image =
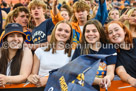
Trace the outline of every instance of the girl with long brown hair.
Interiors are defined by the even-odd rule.
[[[85,55],[90,54],[103,54],[110,55],[116,53],[116,50],[114,49],[112,45],[108,44],[108,42],[106,36],[106,35],[102,26],[100,22],[96,20],[89,20],[85,25],[83,29],[83,33],[81,45],[80,45],[77,47],[73,56],[72,59],[74,59],[79,56],[82,55],[87,54]],[[100,62],[100,64],[94,81],[94,85],[97,85],[95,86],[98,90],[99,89],[98,85],[103,88],[105,87],[105,85],[106,83],[109,88],[111,84],[111,80],[113,80],[114,76],[114,71],[116,60],[116,56],[111,56],[113,57],[110,57],[106,59],[102,62]]]
[[[0,86],[2,86],[7,83],[20,83],[25,82],[27,78],[31,71],[32,65],[32,55],[31,50],[27,48],[23,48],[23,44],[26,38],[26,36],[24,32],[23,34],[23,29],[21,25],[16,23],[10,23],[12,24],[8,24],[5,29],[5,33],[2,38],[3,44],[2,42],[2,47],[0,49]]]

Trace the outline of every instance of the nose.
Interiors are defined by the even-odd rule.
[[[94,34],[91,30],[88,34],[92,36],[93,34],[94,36]]]
[[[115,35],[116,33],[117,32],[113,31],[112,35]]]
[[[16,34],[14,37],[14,40],[18,41],[16,40],[18,40],[18,36]]]

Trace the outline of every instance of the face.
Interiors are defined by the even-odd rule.
[[[116,23],[113,23],[109,25],[108,30],[108,34],[109,38],[112,43],[120,44],[124,42],[126,32],[124,32],[124,30],[120,27],[121,26]]]
[[[83,22],[87,20],[87,17],[88,13],[85,9],[84,11],[77,11],[75,12],[75,16],[78,21],[79,22]]]
[[[98,30],[94,24],[90,24],[86,26],[85,33],[85,37],[86,41],[90,44],[94,44],[98,42],[100,42],[100,35],[98,31]]]
[[[69,25],[65,23],[60,23],[57,27],[55,33],[55,37],[58,42],[62,42],[66,43],[68,39],[69,40],[70,39],[71,31],[71,29]]]
[[[85,0],[86,3],[90,6],[91,6],[91,4],[90,0]]]
[[[9,47],[9,48],[14,49],[20,49],[21,48],[24,41],[23,36],[21,33],[12,33],[7,36],[7,40]]]
[[[65,20],[69,21],[70,18],[68,12],[66,11],[61,11],[61,15]]]
[[[119,11],[117,10],[113,10],[112,12],[111,10],[110,18],[114,20],[119,20]]]
[[[129,22],[131,25],[135,25],[136,27],[136,9],[131,15],[129,18]]]
[[[14,17],[15,22],[20,24],[24,27],[26,27],[28,23],[29,15],[27,13],[23,12],[19,12],[18,16],[15,18]]]
[[[45,16],[44,15],[45,12],[41,6],[33,6],[31,9],[31,13],[34,19],[38,19]]]

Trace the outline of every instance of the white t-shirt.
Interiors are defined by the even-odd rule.
[[[6,76],[11,76],[11,67],[10,69],[12,61],[13,60],[9,61],[7,67]]]
[[[56,53],[52,54],[52,49],[49,51],[44,51],[44,48],[38,48],[35,52],[36,55],[40,61],[40,66],[38,75],[44,76],[48,76],[49,75],[49,71],[51,71],[51,70],[59,68],[63,66],[68,63],[71,59],[74,51],[72,51],[71,55],[72,53],[71,57],[68,57],[67,54],[64,54],[64,50],[57,50]]]
[[[83,26],[79,26],[82,33],[83,33]]]

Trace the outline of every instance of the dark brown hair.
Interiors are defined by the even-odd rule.
[[[90,53],[90,49],[89,51],[90,47],[88,45],[90,44],[86,41],[85,37],[85,33],[87,25],[94,24],[96,27],[100,35],[100,42],[103,43],[108,43],[105,32],[104,33],[104,28],[103,28],[101,23],[97,20],[88,20],[90,21],[86,21],[88,22],[84,25],[82,38],[81,45],[81,54],[89,54]]]
[[[23,48],[17,50],[16,54],[15,55],[12,59],[9,59],[9,52],[7,48],[1,47],[0,50],[1,54],[0,61],[0,74],[2,74],[6,75],[6,73],[8,65],[8,61],[11,61],[12,60],[11,66],[10,67],[12,77],[14,75],[19,75],[21,66],[21,64],[23,56]],[[4,38],[3,42],[6,42],[7,37],[5,38]]]

